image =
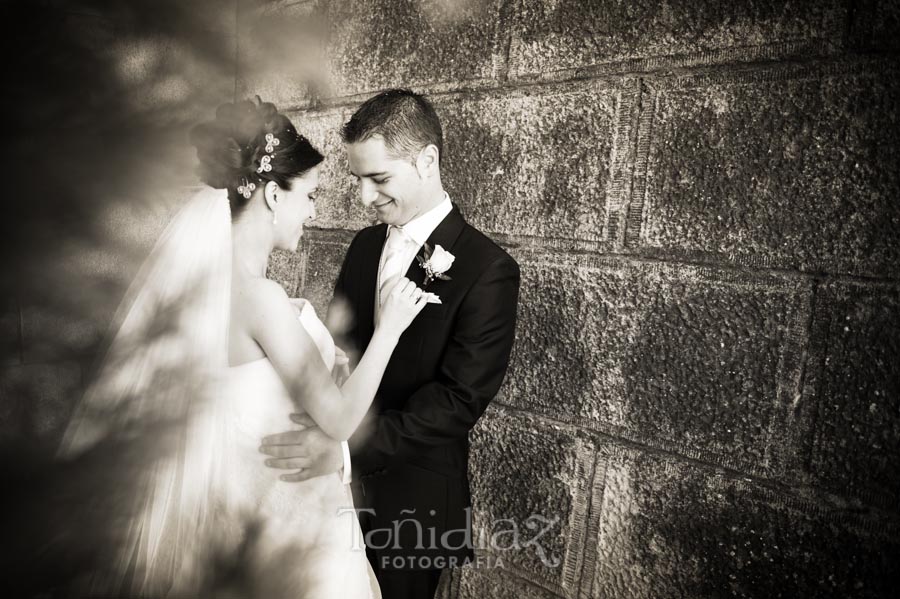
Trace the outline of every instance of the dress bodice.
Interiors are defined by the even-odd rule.
[[[289,430],[293,427],[288,415],[305,411],[294,403],[280,376],[268,358],[264,357],[228,368],[223,387],[224,398],[228,403],[233,426],[258,442],[267,435]],[[297,317],[318,348],[320,356],[328,369],[332,369],[335,361],[335,344],[328,330],[318,318],[310,303],[306,301]]]
[[[258,452],[262,437],[299,428],[288,418],[291,413],[304,411],[294,401],[270,360],[265,357],[227,369],[221,396],[227,408],[222,456],[224,479],[224,501],[236,515],[234,522],[254,521],[263,525],[257,541],[258,558],[255,563],[271,567],[272,571],[260,570],[257,577],[277,579],[283,587],[277,594],[287,596],[344,597],[355,599],[380,599],[380,592],[364,550],[364,541],[353,507],[352,494],[337,472],[311,478],[299,483],[283,482],[278,477],[288,471],[266,467],[265,461],[269,456]],[[331,370],[335,361],[335,345],[330,335],[307,301],[297,316],[316,345],[326,366]],[[242,538],[243,528],[236,528],[231,535],[237,540]]]

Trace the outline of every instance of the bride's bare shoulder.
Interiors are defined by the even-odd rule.
[[[262,277],[252,277],[234,281],[232,289],[232,312],[236,313],[249,320],[254,320],[260,317],[276,317],[281,314],[290,316],[293,310],[286,292],[279,283]]]
[[[291,308],[284,289],[277,283],[261,277],[235,277],[232,282],[229,339],[229,353],[231,363],[242,363],[269,353],[261,348],[261,340],[291,329]]]
[[[269,308],[286,307],[290,307],[288,296],[283,287],[278,283],[269,279],[261,277],[255,277],[243,280],[233,290],[233,295],[238,296],[242,302],[246,302],[252,305]]]

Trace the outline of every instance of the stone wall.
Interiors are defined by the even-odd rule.
[[[523,544],[539,534],[525,525],[533,514],[558,521],[536,543],[515,549],[509,535],[481,551],[482,567],[461,569],[441,583],[446,598],[527,597],[870,597],[891,595],[897,579],[900,484],[900,181],[891,156],[900,144],[896,27],[900,11],[870,2],[636,2],[548,0],[350,0],[288,3],[267,8],[287,20],[326,17],[330,78],[313,86],[273,73],[263,83],[241,74],[244,93],[262,89],[328,154],[318,221],[296,256],[280,255],[270,273],[293,295],[305,295],[323,310],[344,251],[355,230],[369,223],[352,189],[336,130],[362,100],[381,89],[406,85],[431,96],[445,126],[444,183],[468,220],[510,250],[524,269],[517,341],[506,385],[471,435],[475,529],[488,537],[517,523]]]
[[[356,230],[370,223],[354,194],[337,131],[361,101],[380,89],[406,85],[431,96],[446,131],[445,184],[467,219],[508,249],[523,266],[517,341],[506,385],[471,435],[475,527],[481,536],[498,540],[478,552],[483,566],[455,571],[441,582],[445,599],[585,597],[894,597],[900,553],[900,183],[891,156],[899,147],[898,8],[867,0],[621,2],[610,0],[310,0],[231,4],[209,15],[219,36],[234,37],[238,71],[225,87],[276,102],[327,155],[317,225],[308,230],[300,253],[275,255],[269,275],[323,311],[345,249]],[[71,322],[23,296],[3,304],[2,433],[25,430],[44,439],[57,436],[86,373],[84,359],[102,327]],[[67,277],[114,268],[121,256],[89,253]],[[122,232],[130,221],[111,219],[108,230]],[[518,528],[522,548],[511,544],[510,521]],[[147,53],[123,62],[140,67]]]

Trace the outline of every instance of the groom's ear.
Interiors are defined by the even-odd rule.
[[[263,188],[264,198],[266,203],[270,210],[275,211],[278,200],[277,193],[279,190],[278,184],[273,181],[268,181]]]
[[[428,144],[423,148],[420,151],[416,161],[416,168],[420,178],[425,179],[433,176],[438,173],[439,155],[439,151],[436,145],[432,144]]]

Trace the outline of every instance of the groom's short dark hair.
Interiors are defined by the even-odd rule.
[[[391,89],[382,92],[364,102],[342,128],[341,135],[344,142],[348,144],[364,141],[375,135],[380,135],[384,140],[389,152],[399,158],[410,158],[414,160],[421,149],[433,143],[439,150],[439,162],[443,152],[443,139],[441,123],[431,103],[423,96],[407,89]]]

